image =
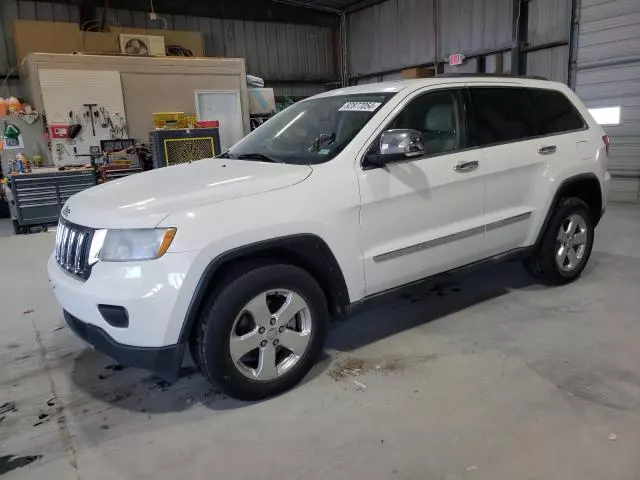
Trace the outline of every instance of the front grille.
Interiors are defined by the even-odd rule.
[[[89,228],[83,227],[66,222],[60,221],[57,230],[55,248],[55,257],[58,264],[69,274],[80,279],[88,279],[91,268],[88,263],[89,251],[93,234],[93,230]]]

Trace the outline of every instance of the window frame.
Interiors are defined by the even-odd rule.
[[[416,95],[412,96],[402,105],[397,114],[384,122],[382,127],[368,145],[363,154],[360,160],[360,168],[364,171],[383,168],[390,166],[423,160],[457,153],[475,149],[480,147],[470,145],[469,130],[469,110],[470,106],[466,86],[462,85],[448,86],[442,88],[430,88],[425,91],[418,91]],[[378,146],[380,141],[380,137],[383,132],[389,129],[389,127],[412,102],[422,96],[441,92],[452,92],[459,108],[460,123],[460,127],[463,131],[463,139],[465,147],[443,152],[433,153],[399,160],[390,162],[384,166],[370,165],[365,164],[367,155],[370,154],[373,148]]]
[[[485,88],[502,89],[517,89],[524,90],[531,110],[536,133],[536,135],[518,139],[489,143],[482,145],[476,145],[477,148],[487,148],[521,142],[552,137],[585,131],[590,129],[589,123],[585,121],[584,117],[580,111],[574,104],[561,90],[521,85],[502,85],[498,84],[492,85],[484,84],[486,85],[467,85],[466,87],[469,106],[471,112],[470,123],[473,129],[477,129],[476,109],[471,94],[471,89],[481,89]],[[563,96],[572,106],[582,121],[584,127],[576,129],[568,130],[547,134],[538,134],[537,118],[535,116],[531,92],[533,90],[537,90],[557,93]]]

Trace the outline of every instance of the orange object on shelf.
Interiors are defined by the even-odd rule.
[[[195,127],[198,128],[219,128],[219,124],[220,122],[216,120],[212,120],[210,121],[199,121],[195,123]]]
[[[8,112],[8,108],[6,100],[4,98],[0,97],[0,117],[2,117],[6,116]]]
[[[15,97],[9,97],[6,101],[6,103],[7,109],[9,113],[16,113],[20,111],[21,111],[22,107],[21,102]]]

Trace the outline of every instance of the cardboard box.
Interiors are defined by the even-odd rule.
[[[98,53],[111,54],[119,52],[119,46],[118,37],[108,32],[80,32],[81,38],[81,43],[78,50],[83,52]]]
[[[256,88],[254,89],[248,89],[249,103],[249,111],[250,115],[268,115],[275,112],[275,100],[273,88]]]
[[[79,50],[81,40],[81,36],[78,24],[74,23],[60,22],[48,22],[24,20],[15,20],[13,25],[14,37],[19,62],[31,52],[62,53],[73,53]]]
[[[401,74],[403,79],[411,79],[426,78],[430,78],[435,77],[435,69],[432,67],[416,67],[418,68],[413,68],[402,70]]]

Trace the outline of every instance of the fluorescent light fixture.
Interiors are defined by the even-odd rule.
[[[594,118],[598,124],[603,125],[616,125],[620,124],[621,118],[621,106],[616,106],[614,107],[590,108],[588,109],[590,113]]]

